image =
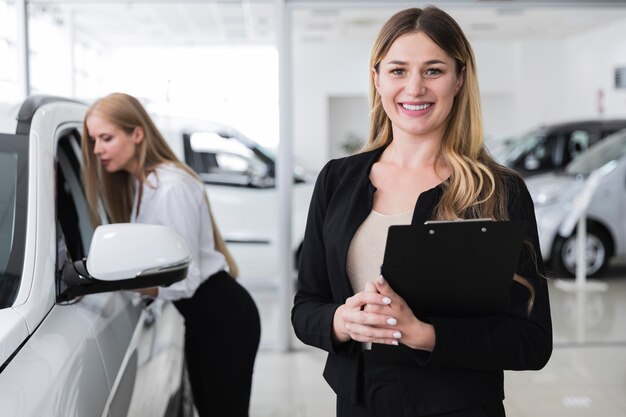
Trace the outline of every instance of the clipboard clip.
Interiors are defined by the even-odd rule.
[[[469,222],[489,222],[496,221],[492,218],[483,218],[461,219],[452,220],[429,220],[424,222],[424,225],[444,224],[446,223]],[[433,235],[436,233],[434,229],[429,229],[429,235]],[[482,227],[480,232],[487,232],[487,227]]]

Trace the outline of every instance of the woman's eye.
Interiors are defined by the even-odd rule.
[[[394,75],[399,76],[404,74],[405,73],[404,69],[400,68],[398,68],[391,70],[391,72]]]
[[[428,76],[435,76],[440,74],[443,72],[439,69],[435,68],[430,68],[426,70],[425,74]]]

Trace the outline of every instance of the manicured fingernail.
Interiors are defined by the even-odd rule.
[[[379,275],[377,279],[378,283],[382,284],[384,283],[384,279],[382,275]]]
[[[397,320],[394,318],[389,318],[386,320],[387,324],[391,325],[395,325],[397,324]]]
[[[390,343],[393,345],[398,346],[398,341],[395,340]]]
[[[383,303],[385,304],[389,304],[391,303],[391,299],[388,297],[384,297],[382,300]]]
[[[392,335],[393,337],[397,339],[401,338],[401,333],[399,332],[394,332]]]

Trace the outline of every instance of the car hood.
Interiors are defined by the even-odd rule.
[[[563,174],[547,173],[549,174],[542,174],[530,177],[525,180],[527,187],[536,206],[544,206],[559,203],[567,203],[573,201],[574,197],[581,192],[584,185],[584,178]]]

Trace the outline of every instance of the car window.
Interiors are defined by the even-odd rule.
[[[615,165],[616,161],[626,155],[626,129],[607,138],[595,145],[585,153],[581,155],[570,163],[566,168],[566,173],[588,175],[595,170],[605,167],[610,168]]]
[[[611,135],[619,130],[624,128],[624,126],[619,127],[605,128],[600,132],[600,138],[602,139],[610,135]]]
[[[563,155],[563,165],[568,163],[577,156],[581,154],[586,151],[589,147],[590,143],[590,133],[586,130],[581,129],[570,132],[566,134],[564,154]]]
[[[9,135],[0,135],[0,308],[10,307],[13,303],[18,292],[23,266],[26,235],[26,221],[28,186],[28,138],[23,136]]]
[[[510,145],[504,148],[496,157],[500,161],[509,166],[536,146],[537,142],[541,141],[545,139],[542,133],[537,131],[533,131],[518,138],[512,140]]]
[[[531,149],[527,157],[533,157],[536,162],[536,167],[533,169],[544,169],[554,167],[561,156],[557,152],[560,139],[557,135],[551,134],[547,136],[536,137],[535,147]]]
[[[248,186],[270,186],[274,184],[273,178],[269,175],[267,163],[263,162],[252,149],[233,137],[224,137],[215,132],[197,132],[190,135],[184,135],[186,163],[194,169],[206,183]]]
[[[56,206],[57,220],[62,232],[59,241],[64,239],[67,252],[72,260],[77,260],[87,256],[94,228],[90,221],[88,206],[85,196],[82,180],[80,160],[79,134],[74,129],[63,134],[58,143],[57,150],[57,194]],[[59,247],[59,252],[63,252],[63,248]]]

